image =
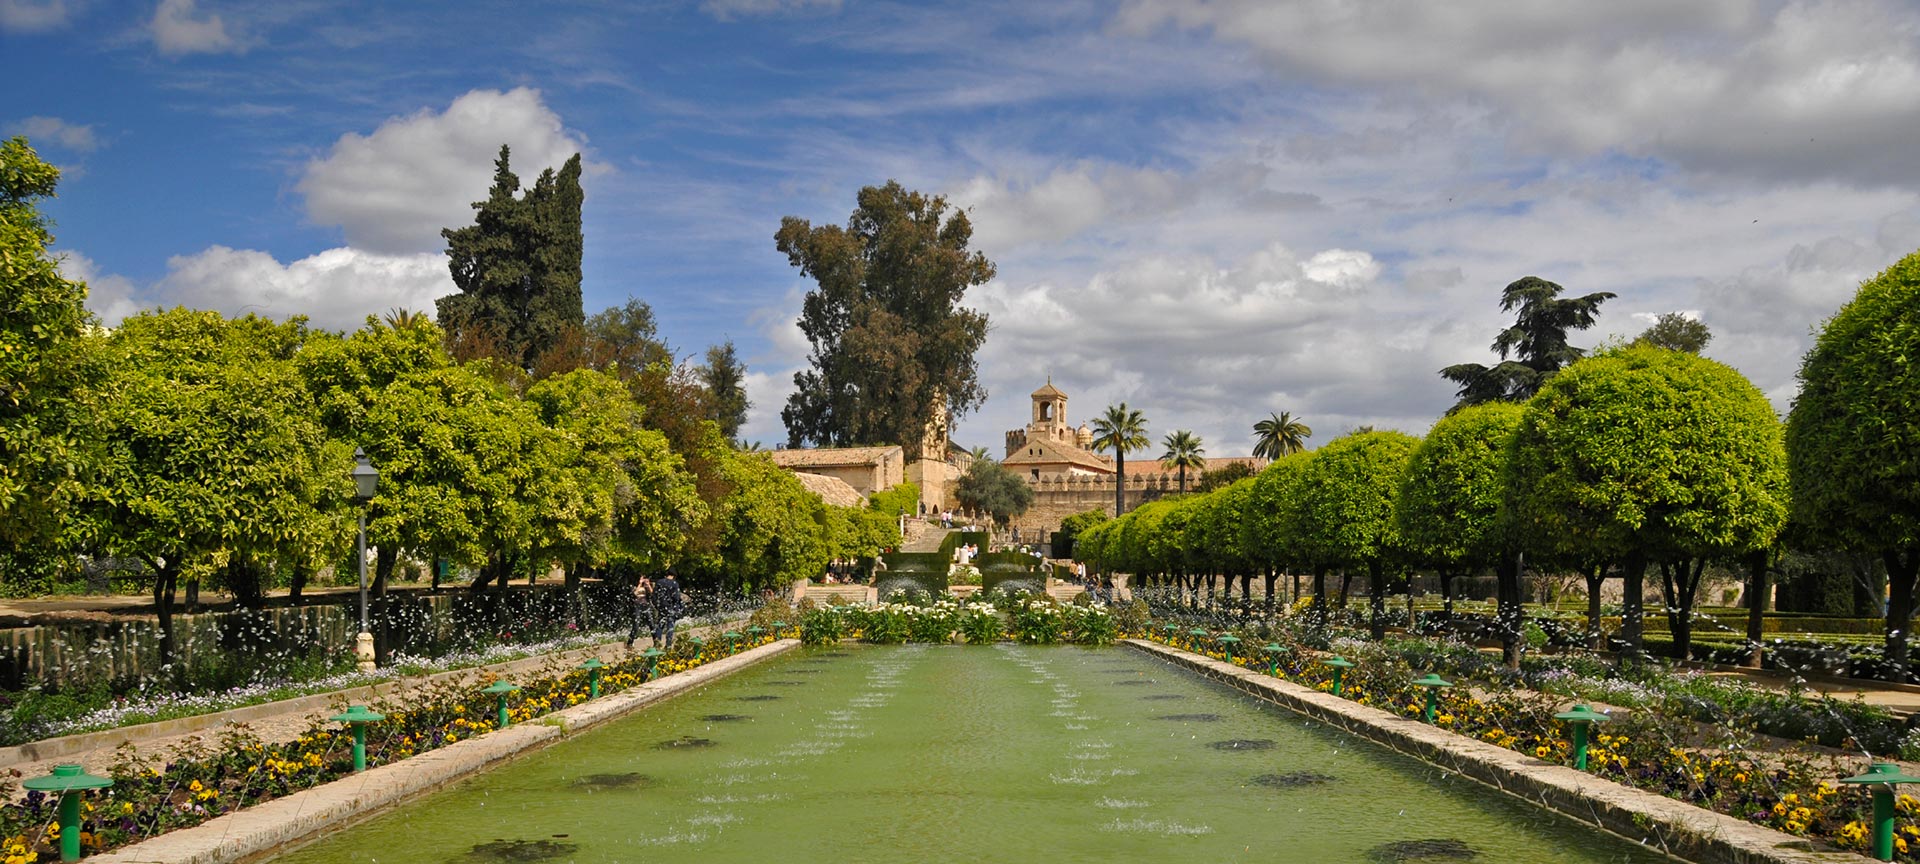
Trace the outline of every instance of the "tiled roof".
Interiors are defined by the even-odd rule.
[[[839,478],[803,472],[795,472],[794,476],[810,491],[818,495],[828,504],[850,507],[861,507],[866,505],[866,498],[851,486]]]
[[[1063,442],[1036,437],[1028,440],[1017,452],[1003,460],[1003,464],[1010,466],[1058,464],[1063,463],[1102,473],[1112,473],[1114,469],[1111,461],[1100,455]],[[1038,455],[1033,454],[1037,448]]]
[[[777,465],[791,469],[811,467],[833,467],[867,465],[876,465],[891,457],[897,459],[902,457],[902,448],[896,445],[870,447],[799,449],[773,450],[768,454]]]
[[[1043,387],[1031,394],[1033,398],[1054,397],[1064,397],[1067,395],[1056,388],[1048,381]]]

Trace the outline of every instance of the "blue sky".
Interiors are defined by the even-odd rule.
[[[1864,278],[1920,245],[1912,140],[1920,136],[1920,8],[1909,3],[1701,2],[1446,4],[1144,0],[1122,3],[901,4],[791,0],[571,4],[0,0],[0,42],[17,82],[0,105],[0,133],[24,133],[67,173],[52,211],[69,273],[87,279],[105,319],[163,302],[311,317],[333,327],[449,290],[436,230],[463,222],[499,144],[510,141],[523,177],[580,150],[588,160],[586,299],[589,312],[636,296],[652,304],[670,341],[687,354],[732,337],[751,368],[749,439],[780,440],[777,413],[806,348],[791,323],[806,287],[771,244],[782,215],[843,222],[859,186],[895,179],[966,206],[1000,276],[971,299],[995,322],[981,366],[993,398],[959,427],[962,443],[992,445],[1026,417],[1026,395],[1049,373],[1070,395],[1073,422],[1121,399],[1145,410],[1156,434],[1194,428],[1216,456],[1246,452],[1252,421],[1289,409],[1329,437],[1363,422],[1421,432],[1451,400],[1437,367],[1487,357],[1501,286],[1525,274],[1618,294],[1587,343],[1632,335],[1659,311],[1696,313],[1717,333],[1708,354],[1739,367],[1784,408],[1808,331]]]

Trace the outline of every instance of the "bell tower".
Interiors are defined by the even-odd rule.
[[[1074,434],[1066,419],[1067,395],[1052,385],[1049,377],[1048,381],[1043,387],[1031,394],[1032,404],[1032,419],[1028,427],[1029,437],[1038,437],[1071,444],[1074,440]]]

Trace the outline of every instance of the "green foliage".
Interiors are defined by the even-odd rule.
[[[583,241],[580,212],[585,196],[580,186],[581,160],[577,153],[557,173],[548,168],[522,196],[520,181],[509,166],[509,149],[502,145],[488,199],[475,203],[476,217],[474,225],[443,230],[452,278],[460,292],[436,300],[439,321],[463,357],[496,357],[515,369],[528,370],[570,338],[577,338],[584,321],[581,293]]]
[[[1920,547],[1920,371],[1914,367],[1920,360],[1920,252],[1905,257],[1862,285],[1854,298],[1827,322],[1799,370],[1801,389],[1788,420],[1786,438],[1792,482],[1794,521],[1846,548],[1873,552]]]
[[[1026,481],[994,460],[977,460],[957,481],[954,488],[955,499],[969,509],[990,514],[997,524],[1004,527],[1010,519],[1023,513],[1031,506],[1034,495],[1031,486]]]
[[[921,491],[917,484],[907,481],[885,490],[878,491],[869,496],[869,506],[875,511],[894,517],[918,515]]]
[[[1205,471],[1193,488],[1195,492],[1206,493],[1231,484],[1240,480],[1255,477],[1257,472],[1250,463],[1242,461],[1228,462],[1219,468]]]
[[[1653,324],[1635,338],[1634,342],[1687,353],[1699,354],[1711,340],[1711,332],[1705,323],[1680,313],[1661,313]]]
[[[1089,510],[1066,517],[1061,522],[1052,539],[1052,555],[1056,558],[1076,558],[1076,545],[1078,539],[1084,532],[1110,519],[1104,510]]]
[[[718,425],[722,435],[730,439],[736,438],[741,427],[746,422],[747,412],[751,405],[744,388],[746,368],[738,359],[733,341],[729,340],[721,345],[708,348],[705,364],[696,371],[707,391],[710,407],[710,418]]]
[[[1288,412],[1271,413],[1270,418],[1255,423],[1253,429],[1256,435],[1256,445],[1253,451],[1255,457],[1276,460],[1285,456],[1306,451],[1305,442],[1313,433],[1311,427],[1295,418]]]
[[[1291,496],[1300,502],[1297,509],[1296,540],[1315,561],[1330,564],[1357,565],[1380,561],[1401,550],[1400,534],[1394,519],[1394,506],[1404,470],[1420,440],[1392,430],[1349,434],[1320,448],[1301,472]]]
[[[884,550],[896,548],[901,544],[898,517],[875,509],[831,507],[827,508],[836,520],[836,529],[832,534],[832,558],[858,559],[879,556]]]
[[[308,336],[303,320],[277,324],[253,316],[227,321],[216,313],[178,309],[129,317],[106,343],[111,372],[92,431],[107,447],[90,517],[78,526],[94,549],[143,559],[156,568],[229,563],[234,559],[268,561],[285,558],[318,563],[344,550],[348,524],[340,512],[350,497],[350,448],[329,439],[291,357]]]
[[[1441,566],[1476,565],[1490,561],[1500,550],[1502,537],[1499,527],[1500,508],[1505,495],[1509,444],[1523,414],[1522,406],[1503,403],[1489,403],[1460,409],[1438,421],[1409,459],[1396,503],[1395,523],[1410,552],[1427,561]]]
[[[61,532],[62,516],[84,496],[95,455],[81,426],[91,410],[86,401],[88,391],[101,375],[96,341],[86,337],[94,321],[84,306],[86,285],[62,278],[48,250],[54,239],[39,208],[39,199],[54,197],[59,170],[39,158],[25,138],[15,137],[0,143],[0,546],[51,541]]]
[[[987,316],[960,305],[968,289],[992,279],[995,266],[981,253],[968,250],[972,229],[965,212],[947,213],[946,199],[909,191],[891,180],[884,186],[862,188],[847,226],[813,226],[803,219],[786,217],[775,237],[777,249],[818,286],[805,297],[799,326],[811,344],[810,368],[795,374],[796,390],[781,413],[792,447],[811,442],[831,446],[893,442],[908,448],[907,459],[918,459],[930,420],[943,413],[963,414],[985,401],[985,390],[978,382],[974,356],[987,335]]]
[[[1735,370],[1706,358],[1645,346],[1632,346],[1599,354],[1561,371],[1527,406],[1515,435],[1506,497],[1525,548],[1589,560],[1638,553],[1653,561],[1703,555],[1732,555],[1769,546],[1777,535],[1787,514],[1786,477],[1780,425],[1764,395]]]
[[[1296,566],[1310,567],[1319,564],[1300,541],[1300,512],[1307,502],[1298,490],[1301,479],[1315,457],[1312,451],[1300,451],[1277,459],[1256,477],[1241,525],[1241,543],[1253,559],[1275,567]]]
[[[715,463],[729,491],[713,505],[717,539],[713,549],[689,561],[708,583],[746,593],[788,584],[822,573],[832,554],[831,521],[827,505],[790,473],[774,464],[767,455],[735,452],[713,429],[706,456]]]
[[[1108,406],[1104,413],[1094,419],[1091,425],[1094,436],[1091,444],[1094,451],[1113,451],[1116,462],[1115,515],[1125,514],[1125,454],[1149,446],[1146,421],[1142,413],[1123,402],[1113,406]]]
[[[1562,368],[1580,358],[1584,352],[1567,343],[1568,330],[1584,330],[1594,325],[1601,304],[1617,295],[1610,292],[1597,292],[1577,298],[1559,298],[1563,286],[1530,275],[1507,285],[1502,294],[1501,311],[1519,310],[1515,324],[1498,334],[1491,347],[1504,361],[1492,367],[1471,363],[1448,366],[1439,375],[1459,385],[1457,408],[1492,401],[1526,401]]]

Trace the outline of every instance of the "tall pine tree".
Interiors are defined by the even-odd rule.
[[[541,357],[581,330],[584,320],[581,291],[583,242],[581,212],[584,196],[580,183],[581,159],[577,153],[557,172],[547,168],[525,193],[509,164],[509,148],[502,145],[488,198],[473,205],[477,212],[474,225],[444,231],[451,275],[460,292],[437,300],[438,318],[452,350],[464,359],[489,355],[522,370],[533,369]]]
[[[746,421],[747,411],[751,406],[744,388],[746,368],[738,359],[734,343],[730,339],[721,345],[709,347],[706,356],[707,363],[699,369],[698,373],[709,394],[711,417],[719,426],[723,435],[730,439],[736,438],[740,428]]]

